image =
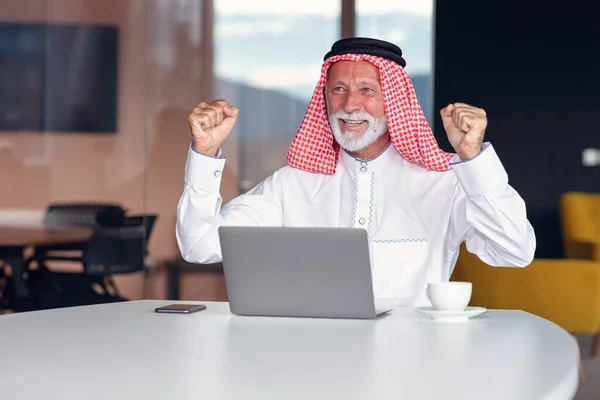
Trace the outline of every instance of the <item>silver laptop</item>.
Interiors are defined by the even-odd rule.
[[[231,312],[238,315],[304,317],[347,318],[368,319],[389,312],[392,308],[376,305],[373,292],[367,232],[363,229],[349,228],[251,227],[221,226],[219,232],[226,285]]]

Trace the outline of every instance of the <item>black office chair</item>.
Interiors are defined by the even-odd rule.
[[[155,214],[143,214],[139,215],[126,216],[123,222],[123,226],[145,226],[145,240],[146,244],[148,243],[155,224],[156,220],[158,216]],[[148,253],[146,248],[146,250],[146,256]]]
[[[150,264],[146,261],[149,254],[148,249],[148,244],[157,218],[157,214],[142,214],[140,215],[135,215],[126,217],[124,223],[125,226],[135,226],[144,225],[146,230],[145,243],[145,252],[144,275],[143,294],[143,298],[146,298],[147,288],[146,281],[151,271]]]
[[[132,228],[139,229],[139,232],[144,232],[142,249],[143,255],[142,266],[141,270],[144,274],[144,278],[146,278],[149,271],[145,263],[148,252],[147,246],[157,218],[157,214],[143,214],[139,215],[135,215],[126,217],[123,222],[123,228]],[[116,296],[120,294],[113,279],[113,275],[121,272],[116,271],[103,277],[104,284],[110,286]],[[135,271],[129,271],[132,272],[136,272],[140,270],[136,269]]]
[[[120,205],[111,203],[51,203],[47,209],[43,222],[46,227],[53,228],[80,226],[94,227],[99,225],[104,226],[121,226],[125,217],[125,212]]]
[[[125,219],[125,212],[120,205],[108,203],[53,203],[48,207],[43,220],[44,227],[57,229],[68,227],[87,227],[93,229],[104,226],[122,226]],[[81,243],[73,243],[57,245],[50,245],[36,248],[37,259],[46,258],[50,256],[47,252],[67,251],[81,251],[85,242]]]
[[[112,278],[115,274],[125,274],[144,271],[146,227],[142,226],[129,226],[100,228],[96,229],[84,250],[80,261],[83,266],[83,273],[52,271],[48,269],[37,270],[33,284],[39,296],[40,309],[75,306],[123,301],[129,300],[121,296]]]
[[[92,237],[88,247],[83,256],[84,274],[88,275],[93,283],[98,283],[106,295],[120,297],[119,291],[113,279],[113,275],[145,271],[146,241],[146,228],[143,224],[116,228],[104,228],[96,231]],[[108,289],[112,289],[112,294]]]
[[[122,226],[125,219],[125,212],[120,205],[108,203],[53,203],[47,209],[43,222],[45,227],[56,229],[71,227],[87,227],[93,230],[105,226]],[[46,268],[45,263],[48,261],[66,261],[81,262],[82,252],[87,245],[88,241],[79,242],[38,246],[34,250],[34,254],[25,262],[28,264],[35,261],[39,268]]]

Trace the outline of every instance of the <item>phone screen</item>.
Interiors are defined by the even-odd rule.
[[[155,309],[156,312],[173,313],[190,313],[200,311],[206,309],[206,305],[190,304],[173,304],[161,307]]]

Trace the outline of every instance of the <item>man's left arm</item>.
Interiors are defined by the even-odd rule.
[[[533,259],[536,245],[535,235],[532,227],[528,220],[524,201],[508,183],[507,173],[491,145],[483,142],[487,121],[486,111],[463,103],[455,103],[449,105],[440,111],[443,123],[450,142],[457,154],[451,162],[451,167],[456,175],[460,185],[454,198],[451,215],[449,238],[451,248],[456,249],[464,239],[467,249],[489,265],[523,267],[529,265]]]
[[[467,249],[489,265],[523,267],[529,265],[533,259],[536,246],[536,238],[532,227],[527,218],[526,206],[522,198],[508,183],[508,176],[492,145],[487,142],[480,153],[473,158],[465,161],[460,160],[458,156],[451,163],[451,167],[457,177],[460,185],[455,196],[452,209],[449,237],[451,248],[458,248],[461,242],[465,239]]]

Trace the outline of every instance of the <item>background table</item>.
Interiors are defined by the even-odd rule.
[[[394,313],[375,320],[353,320],[245,317],[231,316],[227,303],[207,303],[207,310],[190,315],[156,314],[153,309],[172,301],[140,301],[60,309],[0,316],[0,340],[4,344],[0,361],[0,398],[13,399],[301,399],[471,399],[502,400],[571,399],[578,385],[578,351],[576,343],[568,333],[548,321],[521,311],[491,311],[466,323],[443,324],[432,321],[410,309],[397,309]]]
[[[92,234],[92,229],[84,227],[74,227],[55,229],[51,229],[43,227],[0,226],[0,259],[11,265],[13,283],[17,294],[21,297],[28,297],[31,293],[25,278],[24,254],[24,250],[29,247],[76,243],[88,241]]]
[[[5,226],[0,226],[0,247],[23,247],[32,246],[51,245],[76,242],[88,240],[93,232],[90,228],[80,227],[75,227],[56,229],[51,229],[43,227],[27,227]]]
[[[186,273],[193,274],[199,274],[207,276],[213,276],[217,275],[223,277],[222,262],[201,264],[188,262],[182,259],[178,259],[174,260],[170,260],[165,263],[165,266],[167,277],[166,283],[167,299],[172,300],[180,300],[180,293],[181,275]],[[224,299],[210,299],[213,300],[227,300],[226,298]],[[222,291],[225,292],[225,288],[223,284]]]

